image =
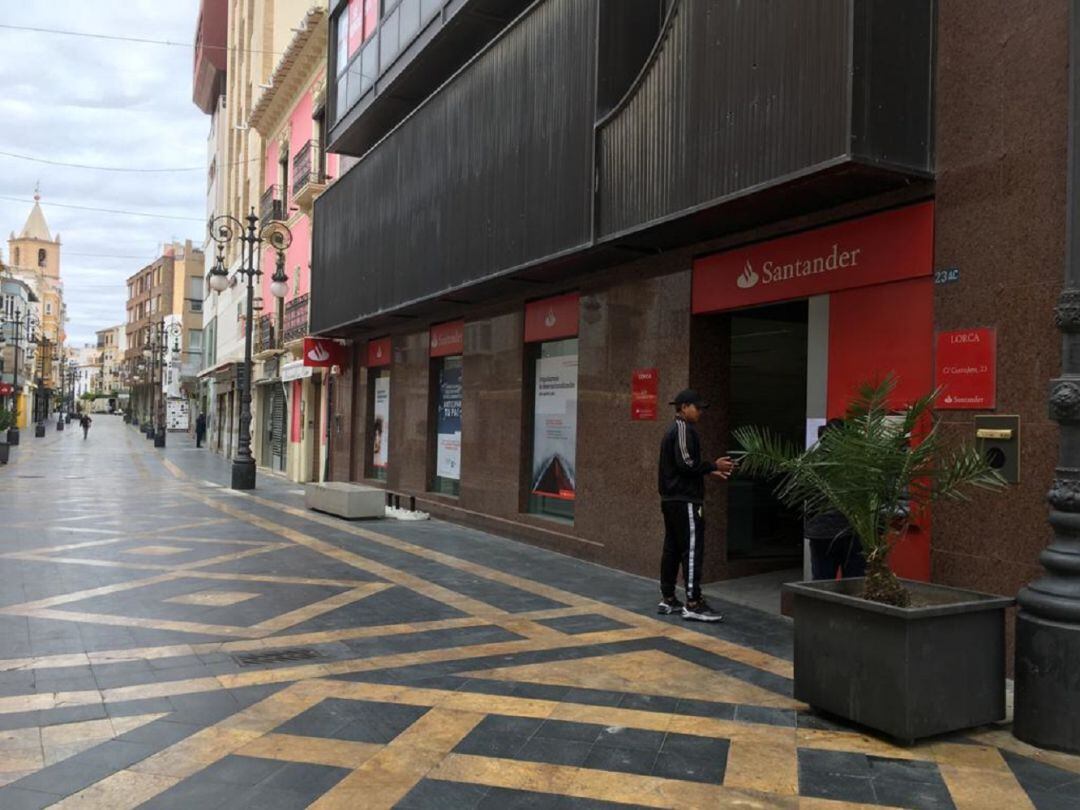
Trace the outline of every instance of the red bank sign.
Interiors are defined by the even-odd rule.
[[[464,320],[450,322],[434,325],[429,329],[429,357],[435,357],[450,356],[463,354],[463,346]]]
[[[693,264],[692,312],[700,314],[822,294],[838,290],[891,282],[932,274],[934,204],[928,202],[829,226],[695,260]]]
[[[996,331],[992,328],[972,328],[938,333],[936,356],[936,386],[942,390],[936,405],[937,409],[992,409],[996,407]]]
[[[654,368],[634,370],[631,383],[631,419],[635,421],[643,421],[656,420],[658,413],[658,370]]]
[[[343,365],[344,353],[341,346],[334,340],[310,337],[305,337],[303,348],[303,362],[305,366],[326,368],[336,365]]]
[[[376,340],[369,340],[367,346],[367,367],[374,368],[390,365],[392,361],[391,340],[390,336]]]
[[[562,339],[578,336],[579,298],[578,293],[573,293],[531,302],[526,305],[524,331],[524,342],[533,342]]]

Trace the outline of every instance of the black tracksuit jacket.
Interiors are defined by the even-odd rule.
[[[677,416],[662,438],[658,469],[658,490],[662,501],[677,501],[701,504],[704,499],[704,477],[717,469],[715,463],[702,458],[701,443],[695,427]]]

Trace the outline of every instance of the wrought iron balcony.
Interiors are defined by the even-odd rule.
[[[260,220],[264,223],[274,220],[279,220],[283,219],[283,210],[281,188],[279,185],[275,184],[268,187],[261,196],[259,210]]]
[[[303,338],[308,334],[309,300],[309,293],[296,297],[285,304],[283,331],[283,338],[286,343]]]
[[[314,199],[326,188],[325,157],[316,140],[310,140],[303,145],[293,157],[292,166],[293,171],[292,192],[293,201],[301,210],[309,211]]]
[[[255,330],[253,336],[253,353],[257,354],[270,351],[276,349],[274,319],[272,313],[255,318]]]

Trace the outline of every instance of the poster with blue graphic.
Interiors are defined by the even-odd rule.
[[[436,474],[443,478],[460,481],[461,445],[462,368],[460,361],[456,364],[445,363],[439,374],[439,395],[437,405],[437,445]]]

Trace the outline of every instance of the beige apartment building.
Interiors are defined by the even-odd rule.
[[[125,372],[130,380],[130,417],[142,424],[166,420],[173,430],[186,430],[193,421],[192,407],[196,394],[195,380],[203,349],[203,323],[204,253],[188,241],[166,244],[157,259],[127,279],[127,320],[125,326],[125,348],[122,355]],[[170,392],[165,401],[160,397],[161,392]]]

